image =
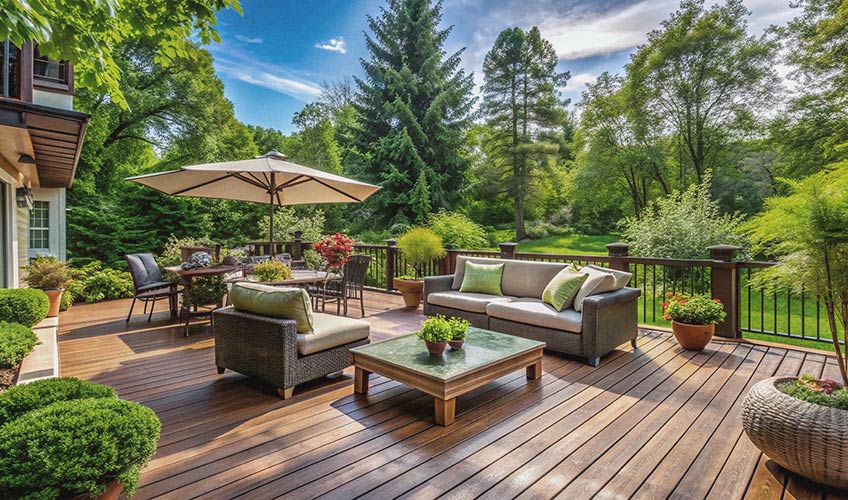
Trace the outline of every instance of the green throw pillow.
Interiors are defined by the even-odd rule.
[[[504,264],[487,265],[470,262],[465,262],[465,271],[462,283],[460,287],[460,292],[473,292],[501,296],[503,295],[501,286]]]
[[[546,303],[554,307],[557,311],[561,311],[572,306],[573,302],[583,283],[587,278],[589,274],[577,272],[568,267],[562,270],[556,275],[552,279],[545,288],[542,295],[542,300]]]
[[[310,299],[306,291],[299,288],[277,287],[252,283],[236,283],[230,293],[230,299],[232,304],[236,309],[267,316],[297,320],[297,333],[311,333],[313,329],[313,313]]]

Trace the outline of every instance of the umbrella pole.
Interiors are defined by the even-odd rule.
[[[274,197],[276,184],[275,181],[275,173],[272,172],[270,175],[271,181],[271,188],[269,189],[270,197],[270,206],[269,213],[270,211],[269,244],[270,258],[275,258],[274,237],[274,221],[273,219],[275,210]]]

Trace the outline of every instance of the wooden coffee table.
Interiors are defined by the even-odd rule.
[[[542,356],[545,343],[471,327],[462,348],[456,350],[449,348],[440,356],[430,356],[423,341],[412,334],[385,341],[350,349],[351,362],[355,367],[354,389],[356,393],[367,393],[369,385],[369,374],[375,373],[397,381],[431,395],[435,397],[435,422],[443,427],[452,424],[455,417],[455,398],[511,372],[524,368],[528,379],[539,379],[542,373]]]

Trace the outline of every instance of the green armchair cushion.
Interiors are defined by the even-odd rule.
[[[582,285],[587,278],[588,274],[575,271],[568,267],[566,267],[557,274],[548,284],[545,288],[542,295],[542,300],[553,307],[559,312],[572,306],[574,300]]]
[[[460,292],[465,292],[480,293],[499,296],[503,296],[502,287],[502,280],[504,268],[504,264],[497,264],[491,265],[466,262],[465,267],[465,272],[462,283],[460,287]]]
[[[296,320],[298,333],[312,333],[314,322],[311,301],[306,291],[299,288],[277,287],[252,283],[236,283],[230,293],[230,300],[235,309],[273,317]]]

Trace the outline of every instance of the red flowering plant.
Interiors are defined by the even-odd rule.
[[[666,301],[662,303],[664,314],[664,319],[692,325],[703,325],[716,324],[722,322],[725,318],[726,314],[720,301],[704,295],[689,296],[679,293],[674,293],[670,292],[666,294]]]
[[[314,248],[326,262],[330,269],[337,269],[342,267],[353,253],[355,240],[338,232],[337,233],[325,236],[321,241],[314,243]]]

